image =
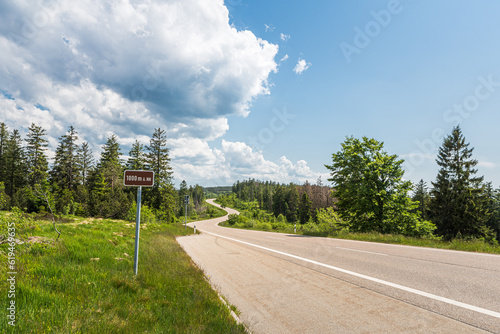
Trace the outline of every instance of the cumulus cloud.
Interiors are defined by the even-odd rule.
[[[281,40],[286,42],[286,41],[290,39],[290,35],[288,34],[281,33],[280,36]]]
[[[289,58],[288,54],[284,54],[286,55],[282,57],[280,61],[281,62],[285,61]]]
[[[232,114],[247,115],[253,97],[269,93],[268,76],[277,66],[274,59],[279,47],[257,37],[251,31],[239,31],[229,24],[228,11],[221,0],[179,0],[136,2],[126,0],[102,3],[94,0],[45,2],[34,5],[28,0],[21,0],[11,4],[2,4],[2,20],[0,26],[3,60],[6,65],[1,74],[0,86],[16,96],[31,101],[38,87],[31,88],[27,76],[21,77],[24,71],[46,75],[47,81],[61,85],[77,85],[83,80],[87,80],[99,87],[106,88],[133,102],[142,102],[146,108],[168,120],[190,117],[209,118]]]
[[[307,63],[305,59],[299,59],[297,64],[296,65],[294,69],[294,72],[297,74],[301,74],[308,69],[311,65],[311,63]]]

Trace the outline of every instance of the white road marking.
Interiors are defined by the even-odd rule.
[[[387,254],[380,253],[367,251],[360,250],[347,248],[341,247],[337,247],[335,248],[340,249],[352,251],[359,252],[372,254],[384,256],[387,256]]]
[[[454,300],[429,293],[394,283],[379,279],[369,276],[351,271],[312,260],[287,253],[265,247],[228,237],[205,231],[205,233],[218,237],[234,241],[240,243],[272,252],[292,258],[313,264],[337,271],[350,275],[361,278],[384,285],[422,296],[456,306],[500,319],[500,313]]]

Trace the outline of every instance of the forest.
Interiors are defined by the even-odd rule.
[[[172,183],[173,174],[170,164],[169,152],[165,131],[159,128],[154,130],[148,146],[136,141],[128,153],[129,158],[124,162],[122,150],[115,135],[109,136],[102,148],[99,159],[95,162],[93,152],[87,142],[79,143],[77,130],[72,126],[59,139],[53,163],[49,166],[47,155],[48,142],[45,129],[34,124],[29,127],[26,137],[22,139],[17,128],[10,131],[4,123],[0,123],[0,210],[7,210],[16,207],[28,213],[64,214],[134,220],[136,187],[124,187],[123,176],[124,170],[151,170],[155,172],[154,186],[142,190],[142,219],[153,219],[166,222],[173,222],[184,217],[184,195],[189,195],[191,199],[188,208],[189,217],[196,219],[200,215],[215,215],[214,209],[206,206],[204,191],[200,185],[188,186],[185,180],[181,182],[179,189],[175,189]]]

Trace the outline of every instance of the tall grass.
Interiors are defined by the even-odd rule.
[[[78,219],[58,225],[62,237],[56,240],[53,228],[48,221],[34,221],[0,213],[1,225],[3,235],[7,221],[18,219],[18,238],[25,240],[34,235],[45,238],[36,243],[27,243],[16,245],[16,327],[9,326],[5,315],[0,322],[0,333],[205,333],[244,333],[244,327],[237,324],[205,279],[202,272],[196,267],[175,240],[175,236],[192,233],[191,229],[185,230],[182,225],[143,224],[141,228],[138,276],[133,276],[133,261],[135,225],[124,221],[93,219]],[[7,245],[3,243],[0,247],[2,265],[0,297],[1,305],[6,307],[8,301],[7,292]]]

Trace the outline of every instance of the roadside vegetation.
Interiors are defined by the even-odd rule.
[[[15,260],[16,282],[15,298],[16,312],[16,327],[8,326],[6,316],[0,323],[0,333],[237,333],[245,333],[243,326],[236,324],[229,311],[198,269],[177,243],[174,237],[193,233],[191,228],[186,229],[180,224],[145,222],[141,227],[138,275],[133,276],[133,263],[135,224],[129,221],[97,218],[81,218],[73,216],[59,216],[56,221],[57,229],[62,233],[58,239],[50,218],[32,214],[28,215],[15,208],[12,212],[0,212],[0,249],[2,268],[0,276],[0,305],[8,305],[7,259],[8,247],[6,232],[8,224],[14,225],[16,230]]]
[[[473,150],[466,141],[458,125],[444,140],[436,160],[440,168],[432,189],[428,190],[426,183],[422,180],[416,185],[404,179],[403,160],[383,150],[383,143],[367,137],[360,139],[349,137],[342,143],[340,151],[332,155],[332,164],[326,166],[331,172],[332,187],[324,187],[321,178],[314,186],[307,182],[301,186],[251,180],[234,183],[232,194],[220,195],[217,200],[221,205],[233,207],[242,211],[240,216],[230,216],[226,226],[292,233],[296,227],[296,232],[307,235],[326,236],[349,239],[493,253],[500,253],[498,238],[500,231],[500,189],[493,189],[492,184],[484,181],[483,177],[477,176],[477,160],[472,159]]]

